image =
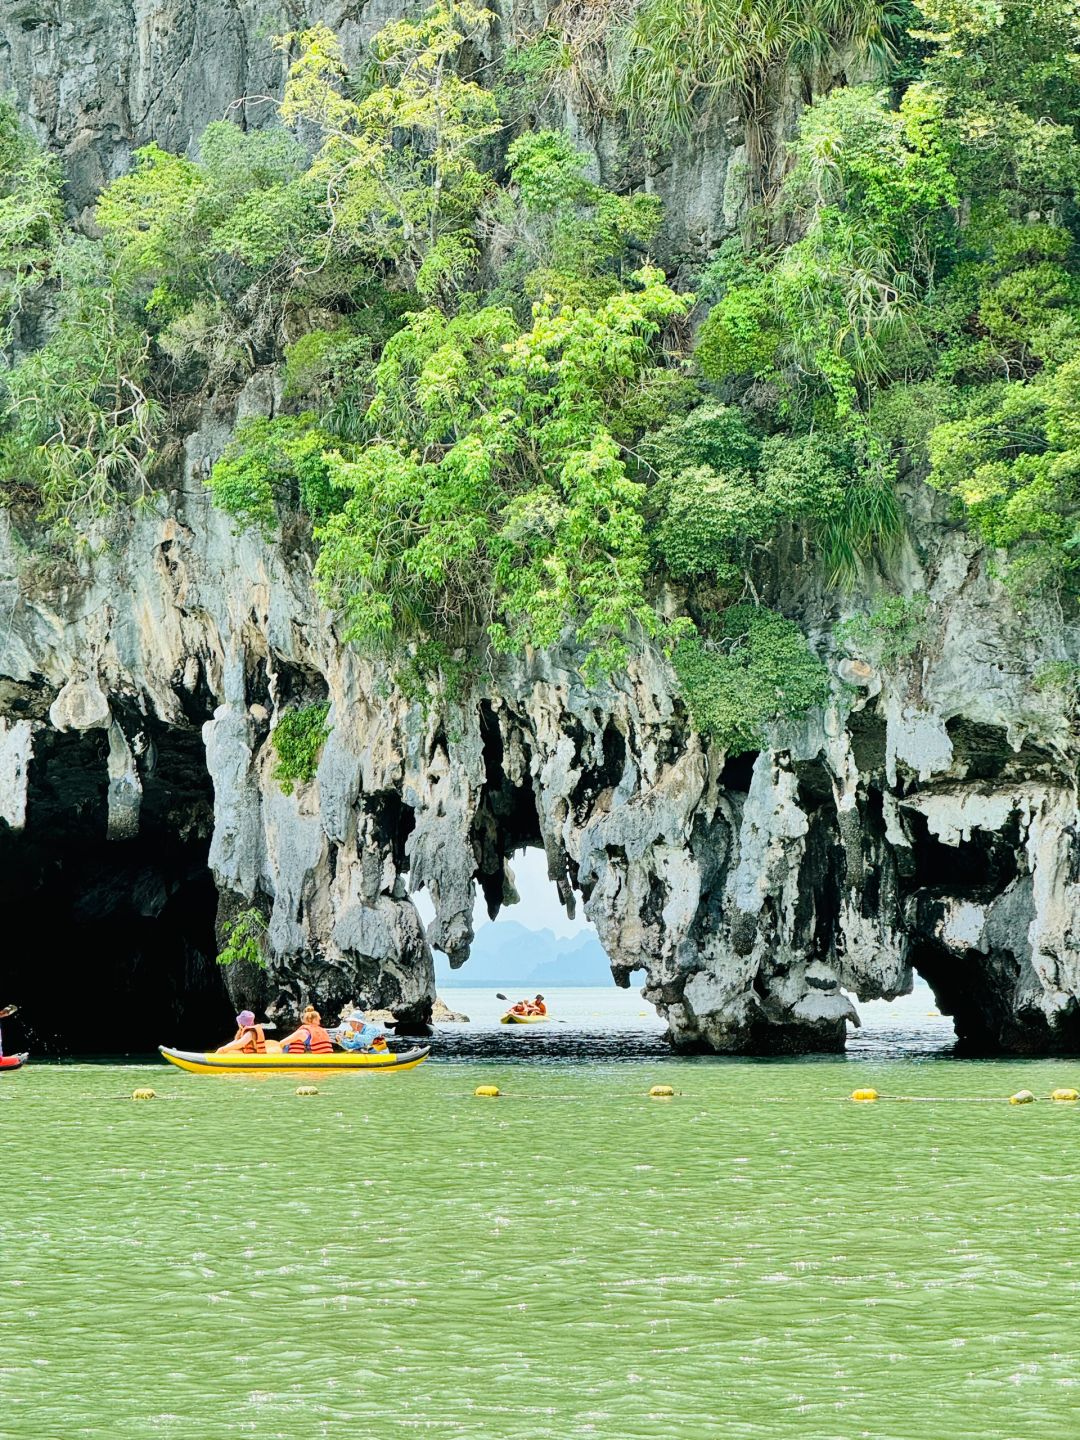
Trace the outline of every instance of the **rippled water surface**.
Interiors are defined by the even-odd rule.
[[[206,1437],[473,1436],[491,1440],[686,1440],[714,1436],[777,1440],[1072,1440],[1080,1430],[1076,1321],[1080,1252],[1075,1226],[1080,1108],[1047,1102],[1011,1108],[1003,1098],[1024,1085],[1040,1095],[1080,1079],[1080,1062],[966,1063],[870,1046],[846,1060],[756,1063],[679,1060],[635,1053],[632,1030],[622,1059],[547,1058],[522,1043],[509,1058],[435,1060],[406,1075],[318,1077],[318,1096],[297,1098],[295,1077],[194,1077],[153,1065],[36,1065],[0,1078],[0,1433],[4,1438],[149,1437],[165,1432]],[[905,1099],[858,1106],[843,1098],[861,1083]],[[646,1097],[658,1081],[680,1092],[668,1102]],[[497,1101],[473,1097],[484,1081],[503,1088]],[[148,1083],[159,1098],[139,1104],[126,1097]]]

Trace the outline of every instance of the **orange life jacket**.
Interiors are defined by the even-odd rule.
[[[256,1025],[245,1027],[238,1031],[237,1038],[244,1037],[245,1041],[240,1053],[266,1054],[265,1036],[263,1027]]]
[[[534,1002],[533,1007],[533,1013],[540,1015],[547,1015],[547,1008],[545,1003],[541,1002]]]
[[[309,1052],[315,1054],[333,1054],[333,1045],[330,1035],[323,1027],[311,1024],[299,1028],[308,1037],[302,1042],[294,1042],[287,1046],[288,1053]]]

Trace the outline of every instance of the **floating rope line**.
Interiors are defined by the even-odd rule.
[[[854,1101],[861,1104],[878,1103],[957,1103],[1017,1104],[1033,1103],[1040,1098],[1033,1095],[1028,1099],[1022,1091],[1013,1096],[966,1096],[910,1095],[862,1094],[856,1092],[849,1097],[837,1097],[843,1103]],[[1071,1104],[1080,1098],[1074,1091],[1066,1094],[1052,1094],[1044,1098],[1057,1104]]]

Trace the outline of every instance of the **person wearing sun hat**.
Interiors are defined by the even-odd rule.
[[[385,1035],[381,1027],[368,1021],[362,1011],[358,1009],[348,1014],[334,1033],[335,1042],[345,1050],[356,1052],[386,1049]]]
[[[262,1026],[256,1024],[254,1012],[244,1009],[236,1017],[237,1032],[233,1039],[219,1047],[216,1053],[238,1052],[258,1054],[267,1054],[267,1044]]]

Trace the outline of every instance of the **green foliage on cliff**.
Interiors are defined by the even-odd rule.
[[[445,697],[460,689],[456,653],[550,646],[569,634],[586,652],[589,677],[624,666],[639,638],[659,631],[655,592],[668,576],[707,598],[703,613],[753,588],[758,559],[784,530],[817,531],[840,511],[853,468],[850,454],[806,434],[776,434],[739,406],[718,404],[687,372],[683,321],[692,305],[647,258],[662,218],[655,196],[606,190],[565,134],[538,128],[500,139],[498,99],[472,76],[468,55],[492,21],[475,0],[440,0],[421,16],[390,24],[369,43],[366,70],[348,75],[337,38],[323,25],[282,39],[291,59],[277,127],[247,133],[227,121],[208,126],[192,158],[147,145],[97,206],[101,243],[49,241],[60,300],[40,345],[9,372],[3,455],[8,475],[40,496],[42,513],[79,523],[124,495],[149,491],[164,424],[162,399],[236,383],[268,362],[282,366],[284,412],[242,424],[208,480],[215,502],[239,524],[273,540],[299,511],[313,521],[319,584],[354,640],[394,654],[403,683]],[[288,713],[274,731],[278,777],[286,787],[311,776],[326,732],[323,707]],[[566,58],[543,45],[498,92],[520,98]],[[744,660],[760,651],[768,618],[727,637]],[[486,273],[482,249],[497,234],[503,264]],[[831,40],[856,33],[838,21]],[[783,695],[760,713],[782,713]]]
[[[734,106],[742,122],[751,198],[756,201],[763,196],[776,162],[778,120],[785,96],[796,75],[811,87],[827,65],[844,55],[871,64],[886,60],[903,31],[906,6],[875,0],[705,0],[646,0],[638,6],[625,41],[624,91],[636,115],[658,140],[689,132],[695,120],[726,102]]]
[[[0,103],[0,346],[10,343],[16,318],[47,280],[52,283],[43,343],[19,356],[0,373],[0,488],[7,497],[31,496],[45,519],[69,526],[84,522],[109,506],[120,492],[146,495],[161,407],[149,390],[149,341],[131,312],[100,247],[63,231],[60,169],[21,127],[10,103]],[[29,328],[42,327],[40,301],[35,300]]]
[[[795,418],[817,415],[838,422],[855,422],[876,386],[927,360],[922,303],[952,225],[950,208],[957,200],[957,183],[943,155],[939,123],[942,106],[913,86],[894,112],[884,91],[840,90],[808,110],[792,150],[794,162],[778,202],[803,234],[793,244],[756,255],[749,266],[731,251],[714,272],[722,293],[700,331],[698,359],[706,376],[719,381],[747,374],[776,386],[780,411]]]
[[[1075,662],[1064,660],[1057,660],[1046,663],[1035,672],[1032,683],[1036,692],[1048,695],[1070,710],[1074,708],[1080,696],[1080,667]]]
[[[9,101],[0,101],[0,328],[1,340],[13,313],[28,290],[41,283],[47,271],[62,227],[61,172],[55,160],[40,149],[22,126],[14,108]]]
[[[493,182],[478,163],[479,148],[498,126],[493,95],[457,72],[454,59],[462,46],[484,33],[491,16],[470,0],[442,0],[417,19],[389,24],[371,41],[367,74],[347,78],[338,40],[324,24],[280,40],[293,54],[277,126],[245,132],[227,120],[206,127],[195,160],[150,145],[137,152],[133,171],[110,184],[99,200],[96,217],[117,264],[119,281],[141,305],[145,325],[174,364],[217,382],[276,358],[298,310],[332,312],[338,303],[351,307],[375,281],[387,278],[426,297],[451,294],[477,262],[476,218]],[[320,137],[313,156],[305,143],[313,133]]]
[[[519,203],[516,212],[505,204],[500,207],[518,242],[518,251],[501,288],[520,271],[522,288],[527,296],[576,303],[606,299],[635,267],[631,257],[643,253],[658,231],[663,214],[658,197],[648,194],[618,195],[586,178],[587,159],[560,131],[529,131],[511,143],[507,155],[511,183]]]
[[[467,652],[454,652],[441,640],[425,639],[409,646],[393,672],[393,684],[408,703],[418,705],[426,716],[442,704],[460,704],[467,699],[470,688],[477,678],[478,664]]]
[[[5,488],[35,494],[43,517],[72,527],[109,508],[121,493],[141,499],[151,492],[149,473],[163,408],[150,391],[150,341],[131,317],[99,248],[87,241],[71,239],[54,253],[52,266],[57,288],[51,331],[44,344],[24,357],[3,378],[4,429],[0,434],[0,470]]]
[[[267,923],[261,912],[253,907],[244,910],[223,926],[224,945],[217,957],[217,962],[224,966],[236,963],[248,963],[260,969],[266,969],[266,941]]]
[[[292,794],[296,784],[309,783],[316,774],[320,754],[332,728],[325,723],[330,709],[328,701],[288,710],[279,719],[272,733],[272,741],[277,759],[273,775],[286,795]]]
[[[980,535],[1010,553],[1009,579],[1018,590],[1045,583],[1075,587],[1078,495],[1070,419],[1080,344],[1080,277],[1076,248],[1080,75],[1075,64],[1079,22],[1070,0],[1047,0],[1029,9],[989,0],[924,0],[916,27],[923,58],[895,90],[841,89],[818,100],[804,113],[783,184],[768,206],[767,242],[746,249],[733,243],[704,276],[701,289],[716,300],[699,333],[697,357],[705,377],[767,409],[771,423],[795,433],[811,431],[850,456],[853,482],[819,532],[826,572],[840,581],[853,578],[869,553],[886,556],[900,525],[893,484],[900,470],[916,467],[957,500]]]
[[[228,298],[241,294],[259,273],[288,261],[314,240],[314,186],[302,184],[307,161],[303,147],[286,131],[275,128],[245,131],[224,120],[209,125],[200,137],[198,162],[151,144],[135,152],[133,169],[106,188],[97,205],[97,224],[115,241],[115,249],[136,282],[150,288],[148,308],[170,315],[212,288]]]
[[[656,512],[655,545],[670,575],[683,580],[706,578],[720,587],[741,589],[753,572],[756,553],[774,541],[783,527],[801,526],[811,534],[842,513],[846,492],[852,482],[851,459],[842,449],[813,434],[754,437],[739,409],[707,403],[657,432],[642,445],[642,453],[655,466],[660,480],[651,493]]]
[[[1080,541],[1080,266],[1078,25],[1073,0],[921,0],[918,6],[803,0],[791,5],[641,0],[616,41],[624,99],[639,118],[627,159],[729,107],[745,140],[750,201],[742,231],[678,286],[649,256],[663,221],[656,196],[604,185],[567,135],[533,123],[546,93],[582,87],[603,38],[562,8],[539,37],[517,37],[502,73],[477,63],[494,20],[475,0],[439,0],[423,13],[385,26],[351,74],[334,33],[320,24],[279,41],[290,62],[276,128],[211,125],[190,157],[147,146],[99,203],[100,242],[61,233],[57,172],[0,108],[0,299],[11,312],[48,278],[26,330],[38,340],[3,373],[2,481],[35,498],[41,514],[77,525],[114,503],[150,492],[171,406],[276,367],[275,415],[241,425],[209,477],[214,500],[243,527],[313,547],[319,587],[353,640],[389,654],[414,691],[447,695],[458,657],[576,642],[591,678],[624,667],[638,643],[681,616],[675,664],[694,722],[728,746],[748,744],[766,722],[804,712],[824,695],[818,666],[790,622],[758,602],[789,603],[790,579],[843,586],[890,568],[904,529],[897,488],[928,476],[983,540],[1005,553],[1014,586],[1075,588]],[[875,643],[897,649],[911,617],[883,615]],[[853,61],[872,84],[836,87],[832,79]],[[781,133],[797,97],[797,133]]]
[[[672,663],[695,729],[712,739],[733,756],[761,746],[766,726],[773,721],[798,718],[828,698],[828,674],[823,664],[813,655],[798,625],[768,609],[738,604],[728,609],[706,635],[696,634],[682,638],[673,650]]]
[[[895,595],[885,597],[869,612],[842,622],[836,629],[837,639],[854,653],[888,669],[912,655],[925,638],[927,631],[928,597],[921,594],[910,597]]]
[[[487,307],[449,317],[435,308],[415,314],[388,343],[375,373],[375,393],[368,419],[378,436],[352,459],[332,457],[332,479],[349,498],[320,531],[319,577],[357,640],[384,643],[428,634],[462,638],[485,630],[498,650],[553,644],[571,618],[603,666],[623,662],[628,626],[653,624],[645,587],[648,550],[643,517],[646,488],[629,476],[620,445],[636,433],[635,412],[665,380],[652,345],[664,324],[688,308],[655,270],[642,270],[632,284],[597,306],[538,304],[527,328],[505,307]]]
[[[241,425],[213,469],[208,482],[216,505],[229,514],[243,527],[252,527],[271,539],[277,533],[282,512],[301,511],[318,522],[327,516],[336,502],[330,485],[330,469],[326,451],[331,439],[318,425],[312,411],[295,416],[250,420]]]
[[[280,42],[283,47],[295,42],[301,51],[291,65],[280,112],[285,125],[305,122],[316,127],[323,138],[308,176],[325,194],[327,255],[354,256],[380,268],[391,264],[404,282],[426,297],[451,296],[479,260],[474,227],[479,208],[492,189],[492,178],[480,165],[480,146],[500,127],[495,95],[464,76],[455,61],[465,44],[481,40],[495,17],[473,0],[439,0],[419,17],[389,23],[371,41],[369,75],[347,86],[339,40],[324,24]]]

